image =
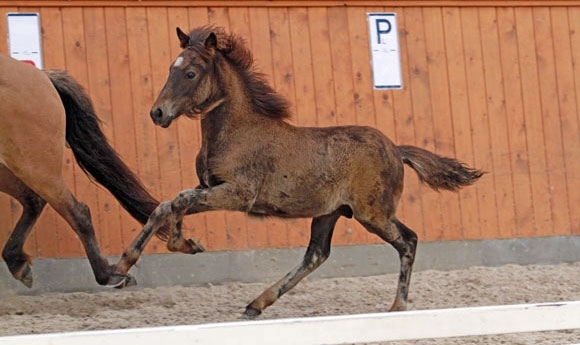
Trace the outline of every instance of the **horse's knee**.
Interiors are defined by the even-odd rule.
[[[185,190],[180,192],[171,202],[172,209],[176,212],[185,212],[189,209],[200,194],[200,190],[196,189],[191,190]]]

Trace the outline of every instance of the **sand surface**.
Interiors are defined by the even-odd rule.
[[[8,292],[0,296],[0,336],[24,334],[193,324],[239,320],[246,304],[267,287],[267,283],[242,284],[238,282],[221,285],[160,287],[154,289],[134,288],[95,293],[48,293],[36,296],[19,296]],[[487,267],[473,267],[468,269],[451,271],[422,271],[414,273],[411,285],[409,309],[414,310],[510,304],[580,300],[580,262],[573,264]],[[389,274],[380,276],[313,280],[305,280],[265,311],[259,319],[383,312],[390,306],[395,293],[396,275]],[[544,332],[415,341],[393,342],[388,344],[563,344],[580,343],[580,330],[568,331]]]

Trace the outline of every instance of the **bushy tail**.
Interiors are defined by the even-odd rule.
[[[131,216],[142,224],[146,223],[151,213],[160,203],[151,196],[133,172],[128,168],[108,142],[100,127],[100,121],[96,115],[91,101],[80,84],[79,84],[64,71],[54,70],[45,70],[47,74],[60,96],[66,111],[66,140],[72,150],[77,162],[84,172],[110,191]],[[168,238],[167,228],[164,227],[158,231],[157,236],[163,240]]]
[[[460,162],[454,159],[440,156],[431,152],[417,147],[407,145],[397,146],[397,148],[404,162],[416,171],[421,182],[425,183],[435,190],[442,189],[455,191],[464,186],[471,185],[481,177],[485,172],[471,168]]]

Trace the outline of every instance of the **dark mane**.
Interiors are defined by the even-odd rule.
[[[234,34],[227,34],[223,28],[210,25],[194,29],[190,33],[190,44],[187,48],[203,50],[205,41],[212,32],[216,35],[217,41],[217,48],[222,54],[236,69],[240,74],[249,94],[254,110],[258,113],[267,117],[284,119],[290,117],[289,108],[289,102],[282,96],[277,93],[267,82],[264,74],[256,71],[253,65],[253,57],[251,52],[246,46],[243,38]]]

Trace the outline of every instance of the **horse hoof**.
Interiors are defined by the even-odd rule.
[[[125,275],[121,274],[113,274],[109,279],[108,283],[105,286],[120,289],[131,286],[133,286],[137,285],[136,279],[130,275],[129,274]]]
[[[19,280],[28,288],[32,288],[33,282],[32,269],[31,271],[30,265],[27,264],[22,270],[21,273]]]
[[[190,249],[188,252],[191,254],[194,254],[198,253],[203,252],[206,250],[205,249],[199,242],[194,239],[187,239],[186,242]]]
[[[242,316],[243,318],[248,319],[254,319],[258,317],[262,312],[259,310],[255,308],[250,305],[248,305],[245,310]]]
[[[125,287],[137,286],[137,282],[136,278],[130,275],[127,275],[127,278],[125,282]]]

